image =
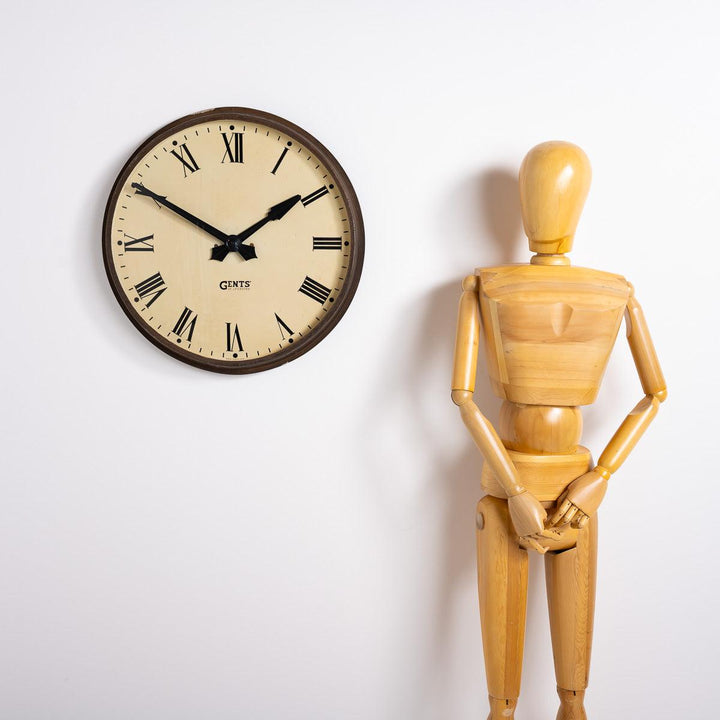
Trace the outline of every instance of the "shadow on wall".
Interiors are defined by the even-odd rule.
[[[451,626],[457,593],[466,592],[468,575],[476,582],[475,505],[483,494],[479,482],[482,458],[461,422],[458,411],[457,433],[465,433],[466,443],[460,455],[446,458],[434,468],[433,484],[444,509],[436,567],[434,611],[430,621],[433,625],[432,639],[427,651],[425,672],[418,679],[417,687],[428,687],[437,699],[446,696],[453,683],[449,675],[457,637]],[[470,194],[469,200],[479,212],[477,241],[473,237],[468,243],[477,242],[477,266],[484,267],[529,261],[529,252],[523,228],[516,172],[503,168],[492,168],[482,174],[473,190],[479,189],[480,202]],[[451,285],[439,288],[429,299],[422,325],[438,345],[449,350],[444,359],[448,384],[439,390],[448,396],[455,332],[456,309],[461,292],[460,279]],[[541,563],[533,555],[531,559],[527,613],[526,659],[543,655],[536,629],[548,623]],[[481,341],[474,398],[478,406],[496,428],[502,401],[493,394],[485,367],[484,354]],[[474,637],[473,644],[482,664],[482,643],[478,610],[474,616],[465,618],[463,624]],[[486,689],[483,669],[474,680],[473,689],[482,713],[486,711]],[[418,388],[428,386],[423,375],[428,369],[419,361],[410,371],[412,387]],[[529,683],[531,673],[526,673],[525,695],[536,695]],[[422,716],[423,708],[420,702],[415,716]],[[419,352],[412,357],[423,358]],[[535,708],[541,715],[543,709]]]
[[[522,228],[517,173],[503,168],[492,168],[480,176],[480,190],[481,202],[478,206],[481,210],[480,220],[483,231],[480,237],[481,241],[478,245],[478,265],[484,267],[522,261],[527,263],[526,241]]]
[[[467,580],[468,574],[475,575],[475,506],[482,493],[479,482],[482,457],[464,427],[457,410],[457,431],[466,440],[463,451],[458,455],[447,457],[433,469],[434,496],[442,498],[443,515],[435,583],[435,607],[432,619],[432,645],[429,649],[427,673],[418,687],[430,687],[440,679],[437,669],[450,667],[452,629],[450,623],[453,613],[454,597]],[[477,264],[466,269],[470,275],[477,266],[490,266],[510,263],[518,259],[518,246],[523,242],[517,180],[516,174],[502,168],[493,168],[482,174],[466,196],[479,211],[477,236],[462,241],[473,248]],[[436,289],[429,299],[421,325],[436,344],[444,349],[444,385],[439,389],[453,412],[450,397],[453,347],[455,339],[457,307],[461,294],[461,277],[454,282]],[[478,362],[478,370],[474,397],[477,404],[496,426],[501,400],[494,395],[485,371],[481,346]],[[428,387],[427,381],[423,376],[427,369],[421,361],[410,370],[411,384],[414,388]],[[477,646],[480,654],[479,618],[468,618],[468,630],[478,633]],[[412,357],[422,359],[419,349]],[[418,413],[419,422],[424,420],[422,414]]]
[[[397,673],[412,691],[405,694],[403,706],[389,710],[391,716],[410,716],[422,719],[458,714],[452,698],[458,683],[456,672],[458,651],[456,614],[458,597],[466,597],[469,578],[476,583],[475,506],[482,494],[479,482],[482,459],[451,403],[450,388],[457,307],[460,296],[462,277],[433,289],[403,317],[403,334],[408,338],[407,363],[386,378],[385,386],[376,390],[376,404],[367,412],[366,427],[375,447],[386,445],[390,457],[398,452],[397,428],[389,434],[389,421],[378,420],[377,407],[384,407],[391,416],[401,404],[414,426],[400,431],[409,434],[410,447],[426,448],[422,477],[406,479],[410,484],[404,499],[409,505],[399,511],[403,523],[437,541],[432,557],[415,558],[419,580],[406,583],[408,594],[423,588],[427,595],[420,604],[427,611],[423,617],[398,627],[395,641],[404,663]],[[469,213],[470,236],[457,240],[463,254],[473,259],[465,274],[471,274],[476,266],[491,266],[529,260],[522,228],[516,173],[503,168],[493,168],[460,187],[448,196],[453,207],[440,207],[438,217]],[[533,627],[548,623],[537,563],[531,563],[531,588],[528,606],[528,640],[532,639]],[[480,351],[475,397],[477,404],[496,426],[501,402],[491,390]],[[478,611],[463,619],[464,635],[471,636],[480,668],[483,659]],[[399,481],[388,473],[387,466],[370,468],[381,505],[386,498],[387,484]],[[444,436],[439,423],[456,422],[462,449],[443,447],[438,438]],[[472,680],[479,710],[485,711],[486,693],[483,671]],[[440,526],[417,528],[413,513]],[[407,608],[418,607],[417,597],[398,598]],[[437,412],[438,396],[447,402],[447,414]],[[364,457],[365,465],[377,462],[373,457]],[[413,548],[406,549],[403,558],[412,557]],[[387,435],[394,437],[393,444],[388,444]]]

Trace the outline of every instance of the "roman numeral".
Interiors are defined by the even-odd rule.
[[[283,327],[289,335],[293,335],[294,333],[284,321],[280,317],[276,312],[275,317],[283,340],[285,339],[285,335],[283,332]]]
[[[271,172],[271,174],[275,174],[283,160],[288,152],[288,148],[284,148],[279,158],[276,163]]]
[[[179,154],[174,148],[170,153],[174,156],[182,163],[184,176],[187,177],[188,171],[192,174],[200,168],[188,148],[186,143],[183,143],[179,146],[180,150]]]
[[[320,188],[307,196],[302,198],[301,201],[304,206],[307,206],[316,200],[320,198],[329,193],[328,187],[324,186]]]
[[[153,234],[139,238],[135,238],[124,232],[124,236],[131,239],[124,242],[124,248],[125,252],[138,251],[145,251],[154,252],[154,246],[151,241],[153,240],[154,236]]]
[[[235,132],[234,131],[229,139],[227,133],[222,132],[223,141],[226,149],[221,162],[224,163],[227,156],[230,163],[243,163],[243,133]]]
[[[230,352],[234,350],[237,343],[237,349],[243,352],[243,348],[237,324],[231,327],[231,323],[226,323],[227,351]]]
[[[167,288],[159,272],[157,272],[134,286],[139,297],[144,299],[149,296],[152,296],[150,300],[146,301],[146,307],[150,307]]]
[[[193,313],[193,311],[186,307],[185,307],[174,327],[172,332],[180,338],[187,333],[187,339],[189,343],[191,341],[198,315]]]
[[[342,246],[342,242],[340,237],[313,237],[313,250],[341,250]]]
[[[331,290],[307,275],[298,291],[306,295],[321,304],[324,304],[330,294]]]

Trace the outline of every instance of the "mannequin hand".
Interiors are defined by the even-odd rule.
[[[572,482],[565,493],[559,498],[557,510],[550,521],[550,527],[559,527],[569,523],[576,528],[581,528],[585,526],[591,516],[595,514],[604,497],[607,487],[607,480],[593,469]]]
[[[559,537],[559,532],[545,528],[546,512],[540,502],[530,492],[526,490],[519,494],[508,498],[508,507],[513,525],[518,535],[520,544],[527,549],[531,549],[543,554],[549,549],[543,543],[543,538],[555,539]]]

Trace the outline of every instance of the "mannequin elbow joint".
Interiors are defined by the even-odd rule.
[[[452,390],[451,396],[453,403],[459,406],[464,405],[472,399],[472,392],[465,390]]]

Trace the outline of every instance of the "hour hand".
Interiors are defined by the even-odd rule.
[[[231,250],[225,245],[217,245],[212,248],[211,255],[211,259],[219,261],[223,261],[227,255]]]
[[[229,236],[226,244],[213,246],[211,253],[211,259],[221,261],[232,251],[238,251],[245,260],[249,260],[257,257],[254,246],[248,245],[244,245],[238,240],[239,236]]]
[[[271,207],[267,214],[268,220],[278,220],[283,218],[285,214],[301,200],[301,195],[295,195]]]

